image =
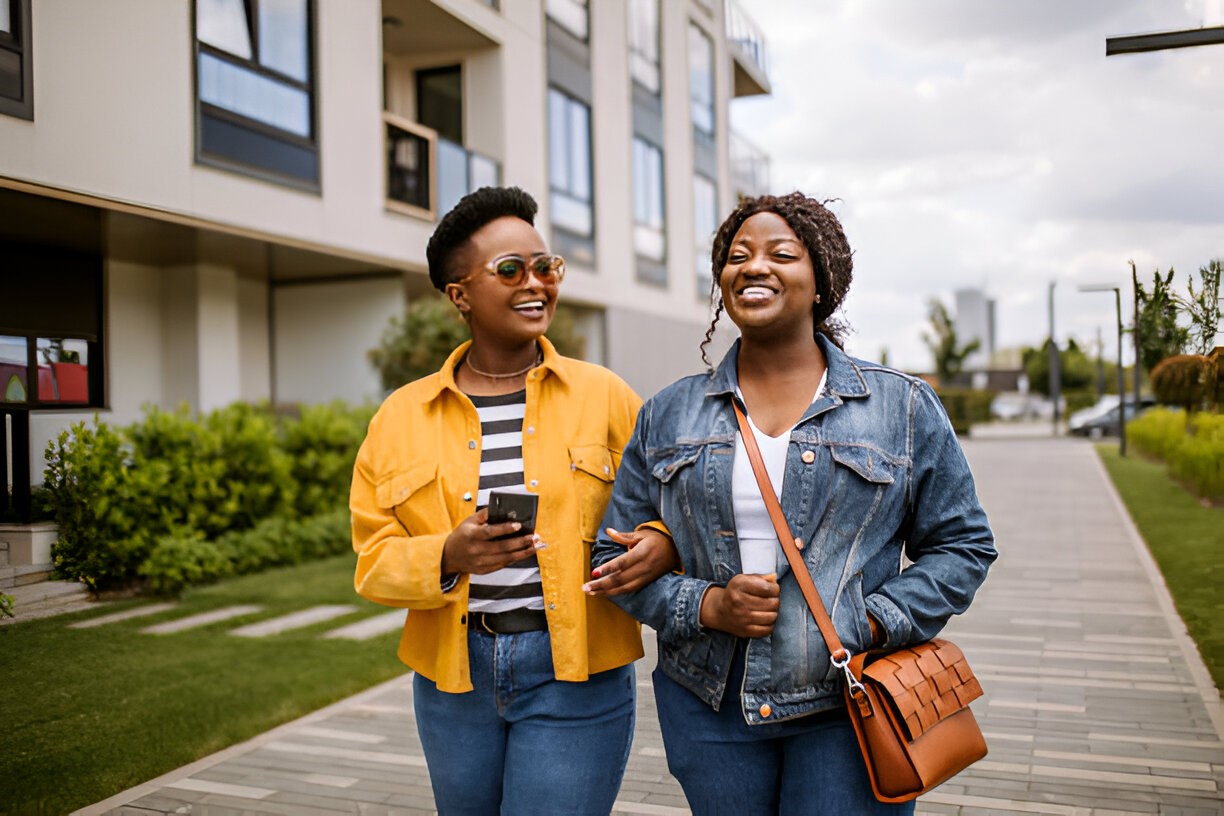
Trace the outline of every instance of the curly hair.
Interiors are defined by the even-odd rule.
[[[426,255],[430,280],[439,291],[444,291],[447,284],[454,280],[453,260],[457,251],[464,246],[474,233],[490,222],[503,217],[516,217],[534,226],[538,205],[532,196],[518,187],[482,187],[462,198],[439,222],[427,245]]]
[[[798,192],[780,196],[767,195],[741,198],[739,205],[724,221],[715,234],[711,255],[712,284],[711,301],[714,305],[714,314],[700,347],[702,359],[708,367],[707,349],[724,306],[721,296],[720,275],[725,266],[734,237],[747,219],[758,213],[771,212],[781,216],[804,245],[812,261],[819,301],[813,305],[813,317],[816,333],[822,334],[840,348],[850,327],[843,321],[833,317],[846,298],[852,279],[852,253],[840,222],[826,206],[833,199],[819,201]]]

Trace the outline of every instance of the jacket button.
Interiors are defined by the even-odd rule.
[[[550,603],[548,606],[549,610],[554,611],[555,611],[555,603]]]
[[[532,479],[529,484],[533,488],[538,486],[538,480]]]
[[[760,706],[759,713],[762,718],[769,718],[772,712],[772,710],[769,704],[764,704]]]
[[[527,431],[528,434],[534,434],[535,430],[534,426],[528,426]]]
[[[476,442],[473,440],[469,440],[469,441],[468,445],[469,449],[475,449],[476,447]]]
[[[802,453],[801,458],[804,463],[809,464],[813,463],[815,459],[815,455],[813,451],[807,450]]]
[[[471,492],[465,492],[462,497],[464,502],[469,502],[472,500],[472,496]]]

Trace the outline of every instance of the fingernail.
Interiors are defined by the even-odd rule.
[[[591,592],[591,588],[590,584],[584,584],[582,587],[582,591],[585,593],[589,594]]]
[[[600,568],[596,568],[592,570],[592,575],[597,578],[601,576],[601,572]]]
[[[543,541],[536,537],[534,544],[534,548],[537,550],[541,550],[547,547],[547,543]]]

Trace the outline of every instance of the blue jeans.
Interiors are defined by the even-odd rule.
[[[735,653],[726,690],[718,712],[656,668],[652,678],[669,770],[679,780],[694,816],[725,814],[732,816],[819,816],[826,814],[901,816],[914,813],[914,803],[885,804],[875,800],[853,729],[844,711],[823,712],[779,723],[748,726],[744,719],[738,694],[742,684],[744,660],[742,641]]]
[[[473,691],[460,694],[441,693],[433,682],[417,674],[414,678],[415,715],[438,811],[443,816],[472,816],[542,814],[606,816],[612,809],[627,764],[634,726],[636,690],[633,664],[593,675],[585,683],[555,680],[549,632],[540,631],[509,635],[468,634],[469,658]]]

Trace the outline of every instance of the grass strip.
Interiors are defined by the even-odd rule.
[[[69,629],[66,624],[155,601],[127,601],[100,609],[0,626],[0,721],[3,725],[4,747],[0,752],[0,814],[62,814],[98,801],[401,674],[405,669],[395,657],[396,632],[365,641],[321,640],[320,633],[387,610],[356,597],[352,587],[353,556],[347,555],[243,577],[185,592],[176,610],[88,629]],[[238,638],[227,633],[240,625],[321,604],[353,604],[359,611],[323,624],[262,638]],[[171,635],[148,635],[139,631],[152,624],[235,604],[258,604],[264,608],[256,614]]]
[[[1124,458],[1119,456],[1115,445],[1098,445],[1097,450],[1126,507],[1158,564],[1177,610],[1196,644],[1217,688],[1224,688],[1224,580],[1224,509],[1205,505],[1170,477],[1165,466],[1134,455]]]

